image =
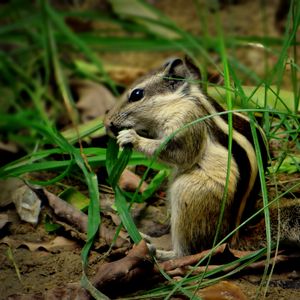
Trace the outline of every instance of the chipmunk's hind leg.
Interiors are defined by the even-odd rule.
[[[216,231],[217,224],[219,217],[221,201],[223,196],[224,186],[213,180],[199,169],[181,175],[176,178],[172,184],[169,191],[169,195],[171,203],[171,229],[173,248],[176,254],[180,256],[192,254],[203,250],[208,249],[212,246]],[[224,237],[229,231],[229,227],[228,220],[230,220],[229,212],[230,208],[227,204],[224,214],[220,233],[220,237]]]

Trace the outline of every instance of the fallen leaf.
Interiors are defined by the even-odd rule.
[[[34,251],[42,249],[51,252],[63,251],[72,250],[78,247],[77,243],[74,241],[69,240],[63,237],[58,236],[49,242],[37,242],[39,243],[32,242],[28,242],[21,240],[14,239],[10,237],[5,237],[2,239],[0,241],[1,244],[6,244],[13,248],[18,248],[23,246],[27,247],[30,251]]]
[[[0,229],[2,229],[9,221],[9,219],[8,214],[4,213],[1,213],[0,216]]]
[[[110,216],[113,222],[116,226],[119,226],[121,223],[120,217],[114,212],[110,212],[109,211],[105,212],[105,214],[106,216]]]
[[[13,201],[16,207],[16,209],[21,219],[22,220],[29,223],[33,224],[37,223],[41,208],[41,201],[37,195],[29,186],[25,185],[22,186],[15,190],[12,196]]]
[[[88,228],[88,216],[84,213],[76,208],[72,205],[63,200],[59,197],[51,193],[44,189],[44,193],[48,200],[49,206],[53,209],[55,214],[61,218],[65,219],[69,223],[73,225],[82,232],[86,233]]]
[[[68,203],[57,196],[51,193],[44,189],[44,193],[48,200],[49,206],[54,210],[54,214],[66,221],[67,223],[72,224],[72,226],[68,225],[69,230],[73,230],[78,229],[82,233],[86,233],[88,228],[88,216],[84,213]],[[110,245],[114,240],[114,247],[129,247],[130,243],[127,237],[123,237],[121,233],[115,241],[115,229],[107,227],[103,221],[100,226],[99,235],[101,240],[105,241],[106,245]],[[64,226],[62,222],[57,221],[55,222],[65,227],[67,226],[66,222]],[[79,236],[85,240],[86,240],[86,235],[84,234]]]
[[[74,89],[78,97],[78,101],[76,105],[80,111],[80,115],[83,122],[87,122],[88,121],[104,115],[106,112],[108,110],[115,104],[116,100],[110,91],[104,86],[89,80],[73,80],[71,83],[72,89]]]
[[[0,207],[4,207],[13,202],[20,217],[22,221],[28,222],[35,225],[38,221],[39,213],[40,213],[41,201],[35,192],[27,185],[21,180],[17,178],[9,178],[4,180],[0,180],[0,188],[1,192],[0,197]]]
[[[216,284],[205,288],[195,293],[199,296],[204,300],[247,300],[247,298],[239,286],[230,282],[226,281],[222,281]]]
[[[88,206],[90,201],[88,197],[87,197],[83,194],[74,188],[72,187],[70,187],[68,188],[58,195],[60,198],[66,201],[70,204],[74,206],[76,209],[84,211]]]
[[[119,186],[123,189],[127,191],[132,191],[134,192],[138,187],[141,180],[141,179],[139,176],[127,169],[125,169],[121,175],[119,181]],[[144,192],[148,185],[146,182],[143,182],[141,186],[140,191],[141,193]]]
[[[23,181],[21,179],[15,178],[10,178],[6,179],[0,180],[0,191],[1,189],[0,198],[0,207],[4,207],[8,205],[13,202],[13,193],[20,187],[25,185]]]
[[[147,246],[145,241],[142,240],[139,244],[133,247],[124,258],[113,262],[101,264],[95,275],[91,281],[96,288],[109,295],[114,296],[118,293],[131,290],[135,290],[139,287],[147,282],[153,274],[153,262],[149,254],[149,250]],[[115,287],[118,286],[118,289]]]

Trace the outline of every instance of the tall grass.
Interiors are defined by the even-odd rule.
[[[241,265],[227,275],[221,275],[222,268],[195,276],[187,276],[177,283],[170,281],[170,285],[150,291],[138,297],[163,297],[169,298],[177,291],[192,297],[196,289],[201,288],[238,272],[244,267],[267,253],[267,258],[270,259],[271,248],[269,208],[270,200],[276,201],[283,196],[279,194],[273,199],[269,199],[266,180],[255,130],[256,119],[253,113],[258,112],[263,116],[263,126],[267,139],[282,139],[283,132],[286,142],[293,141],[299,149],[299,107],[300,91],[298,81],[300,68],[297,62],[297,32],[300,22],[300,1],[292,1],[283,38],[273,38],[266,33],[263,37],[241,37],[224,33],[217,11],[215,20],[217,35],[212,37],[208,27],[208,6],[203,6],[196,0],[195,5],[202,28],[202,36],[195,36],[180,27],[176,23],[154,7],[142,1],[131,1],[131,9],[117,5],[118,1],[111,1],[115,12],[114,16],[108,12],[99,12],[84,10],[60,10],[45,0],[32,3],[16,0],[0,6],[0,74],[1,105],[0,112],[0,132],[2,140],[15,142],[27,155],[0,168],[0,177],[4,178],[14,176],[23,177],[32,172],[54,170],[60,174],[47,181],[37,182],[41,185],[55,184],[76,170],[84,175],[90,198],[88,240],[82,252],[83,265],[88,264],[88,254],[100,224],[98,181],[94,171],[94,167],[106,165],[110,183],[115,191],[117,208],[123,224],[135,243],[141,239],[130,215],[130,205],[126,201],[125,195],[117,185],[118,178],[127,164],[143,164],[164,171],[164,167],[155,163],[155,159],[149,160],[140,155],[126,150],[118,154],[117,146],[111,141],[108,149],[83,148],[80,144],[81,139],[104,127],[100,121],[80,126],[77,113],[67,79],[78,74],[84,77],[96,79],[106,85],[117,95],[116,85],[108,76],[101,58],[101,52],[148,51],[150,56],[152,51],[181,51],[192,57],[198,64],[203,74],[204,88],[218,99],[226,99],[229,129],[232,133],[231,117],[234,107],[250,116],[256,152],[258,158],[263,200],[263,208],[266,224],[267,248],[250,255],[240,261]],[[265,75],[261,76],[256,73],[236,58],[233,50],[255,42],[265,49],[266,59]],[[100,21],[114,25],[121,34],[116,35],[105,30],[76,33],[64,22],[68,16],[88,22]],[[224,78],[224,86],[216,86],[207,82],[207,67],[217,70]],[[56,125],[65,108],[72,128],[67,132],[61,133]],[[152,193],[167,173],[161,174],[142,198],[136,193],[131,197],[131,201],[141,200]],[[289,155],[288,149],[283,150],[275,168],[269,169],[274,176],[280,169]],[[282,87],[287,65],[291,70],[291,91],[284,91]],[[277,62],[272,67],[267,64],[268,52],[277,58]],[[261,286],[267,285],[267,275],[271,273],[266,266]],[[292,156],[295,170],[300,170],[298,157]],[[80,69],[75,62],[81,61],[92,68]],[[216,63],[212,57],[211,48],[220,58],[221,63]],[[247,78],[250,86],[244,86],[240,78]],[[142,9],[144,14],[133,13]],[[74,146],[77,141],[80,147]],[[61,154],[61,160],[56,159]],[[265,9],[263,1],[261,7]]]

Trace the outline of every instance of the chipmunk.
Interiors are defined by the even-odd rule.
[[[108,112],[104,121],[108,134],[117,138],[118,143],[121,147],[132,145],[133,149],[152,157],[159,148],[158,159],[172,167],[173,173],[169,186],[168,196],[170,201],[171,219],[171,232],[173,249],[177,257],[192,254],[211,247],[215,236],[227,177],[228,176],[227,194],[221,228],[219,233],[218,240],[224,237],[240,224],[243,219],[251,214],[255,205],[255,196],[259,188],[259,181],[257,159],[249,119],[240,113],[233,113],[232,118],[233,123],[232,138],[232,155],[229,172],[227,172],[229,138],[228,114],[217,114],[225,111],[218,103],[203,92],[199,83],[201,76],[197,67],[187,58],[183,60],[178,58],[170,61],[154,71],[135,82],[118,104]],[[257,127],[257,133],[262,159],[266,161],[266,153],[262,130]],[[164,145],[166,139],[176,131],[175,135]],[[193,122],[199,119],[212,115],[198,122]],[[193,121],[192,125],[186,126]]]

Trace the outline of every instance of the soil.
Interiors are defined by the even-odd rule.
[[[0,242],[0,263],[1,267],[0,278],[1,282],[0,289],[0,299],[20,299],[16,295],[37,295],[58,287],[64,288],[67,283],[78,283],[82,275],[82,269],[81,252],[83,244],[75,238],[70,236],[65,230],[51,235],[46,231],[44,221],[47,208],[42,211],[39,224],[35,226],[18,220],[17,215],[12,219],[16,220],[2,231],[3,238]],[[168,210],[165,199],[154,197],[149,204],[135,204],[133,208],[133,215],[140,231],[154,237],[150,241],[159,249],[169,250],[171,246],[170,240]],[[287,263],[284,267],[274,273],[271,278],[265,299],[275,300],[280,299],[296,300],[300,298],[300,268],[299,263],[291,265]],[[257,297],[262,275],[258,269],[251,272],[238,274],[228,281],[238,286],[249,299],[263,299],[262,293]],[[94,249],[90,252],[87,274],[90,278],[96,273],[99,266],[104,262],[114,261],[120,258],[118,254],[105,257],[107,248]],[[57,236],[62,236],[74,242],[70,245],[64,240],[58,243],[56,247],[47,246],[49,241],[54,241]],[[102,199],[108,207],[113,204],[113,195],[102,194]],[[103,208],[102,219],[107,219],[109,215],[108,209]],[[120,220],[114,215],[115,229]],[[297,180],[298,176],[289,176],[289,177]],[[31,244],[35,245],[34,249]]]
[[[82,273],[81,251],[83,244],[65,232],[50,234],[45,230],[43,219],[35,226],[22,222],[15,217],[13,222],[7,225],[1,232],[1,238],[8,237],[12,240],[22,240],[21,245],[0,241],[0,299],[7,299],[10,294],[27,294],[42,293],[54,287],[61,286],[67,283],[80,281]],[[263,30],[262,25],[261,1],[241,1],[234,5],[224,2],[221,13],[221,18],[226,32],[233,32],[239,35],[262,35]],[[170,240],[168,222],[168,212],[165,200],[156,197],[149,205],[135,205],[135,218],[140,230],[152,236],[161,236],[156,242],[161,248],[170,249]],[[149,69],[160,64],[165,58],[182,54],[169,52],[159,53],[115,53],[101,53],[105,64],[119,66],[137,68],[146,73]],[[190,0],[182,1],[178,0],[154,1],[148,1],[155,5],[184,28],[196,34],[201,34],[201,27],[193,5],[194,1]],[[272,276],[265,298],[272,300],[282,299],[293,300],[300,299],[300,271],[290,266],[287,271]],[[262,276],[261,274],[248,274],[230,280],[239,286],[249,299],[263,299],[262,295],[256,296]],[[259,73],[263,71],[261,62],[264,58],[264,53],[261,49],[253,47],[246,47],[236,52],[237,57],[242,59],[245,64]],[[275,26],[275,16],[279,1],[268,0],[266,8],[267,31],[270,36],[281,36],[282,32],[279,27]],[[103,260],[108,260],[103,256],[104,250],[92,249],[89,260],[88,275],[92,276],[96,271],[97,264]],[[71,247],[63,243],[56,248],[46,249],[42,246],[43,243],[52,240],[59,235],[63,235],[67,238],[76,242]],[[299,180],[299,174],[294,175],[284,175],[283,182]],[[28,246],[28,242],[42,245],[33,252]],[[212,34],[217,30],[212,26],[209,29]],[[214,12],[210,10],[208,19],[213,16]],[[298,196],[300,190],[293,192]],[[103,217],[110,218],[109,214]],[[271,64],[273,58],[269,57]]]

